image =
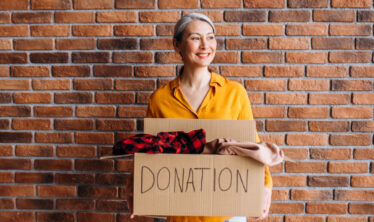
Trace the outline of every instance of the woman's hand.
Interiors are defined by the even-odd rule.
[[[126,181],[125,196],[126,200],[128,209],[129,209],[130,213],[130,218],[133,219],[134,219],[135,215],[133,213],[133,180],[134,180],[133,176],[133,172],[129,175],[128,176]]]
[[[272,190],[269,188],[265,186],[264,189],[264,198],[263,213],[261,217],[257,219],[263,219],[268,216],[269,211],[271,203],[271,198]]]

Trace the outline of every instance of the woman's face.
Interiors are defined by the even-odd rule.
[[[184,31],[181,42],[176,44],[176,49],[182,56],[185,66],[202,67],[206,67],[210,65],[214,58],[216,50],[217,43],[215,37],[212,27],[207,23],[200,20],[196,20],[187,25]]]

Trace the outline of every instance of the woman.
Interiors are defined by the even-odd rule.
[[[239,119],[252,120],[253,116],[249,100],[246,91],[241,84],[231,81],[216,73],[209,71],[208,67],[213,60],[216,52],[217,42],[215,38],[215,28],[211,20],[205,15],[196,13],[192,13],[183,17],[177,22],[174,32],[173,44],[176,52],[180,54],[184,64],[178,77],[154,92],[151,97],[148,106],[147,117],[156,118],[225,119]],[[230,218],[226,217],[196,217],[175,216],[168,217],[168,221],[178,222],[187,221],[221,222]],[[270,204],[270,199],[272,184],[270,173],[267,165],[265,168],[265,189],[266,203],[264,207],[264,216],[266,215]],[[235,217],[230,221],[246,221],[246,217]],[[257,135],[256,141],[260,142]]]

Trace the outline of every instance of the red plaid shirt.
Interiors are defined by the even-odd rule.
[[[203,129],[199,129],[186,133],[182,131],[176,132],[163,132],[159,133],[155,136],[148,134],[138,134],[124,139],[114,145],[113,150],[113,155],[129,154],[133,154],[137,152],[146,153],[189,153],[194,154],[201,153],[206,142],[205,132]]]

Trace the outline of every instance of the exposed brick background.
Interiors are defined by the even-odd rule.
[[[98,160],[100,156],[111,154],[111,145],[122,138],[142,131],[148,98],[154,90],[177,75],[182,59],[173,51],[171,40],[173,25],[183,14],[196,11],[207,14],[217,25],[218,52],[211,69],[243,84],[251,101],[260,137],[264,140],[277,143],[295,163],[287,162],[271,168],[274,184],[270,217],[264,221],[282,222],[305,221],[335,222],[340,221],[374,221],[374,127],[373,114],[374,102],[373,79],[374,75],[373,0],[146,0],[0,0],[0,221],[44,222],[129,221],[124,195],[126,178],[132,166],[132,160]],[[139,218],[135,221],[152,221],[146,218]]]

